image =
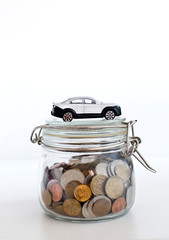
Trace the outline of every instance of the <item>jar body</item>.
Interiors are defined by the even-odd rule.
[[[80,152],[52,150],[49,148],[43,148],[43,154],[40,172],[39,197],[40,203],[44,211],[49,215],[54,218],[66,221],[77,221],[86,222],[101,221],[115,218],[127,213],[133,204],[135,196],[135,182],[133,166],[131,157],[126,157],[124,149],[116,151],[115,150],[91,152]]]

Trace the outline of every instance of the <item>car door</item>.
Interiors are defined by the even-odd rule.
[[[76,100],[72,100],[70,103],[70,108],[71,108],[78,114],[83,114],[84,112],[84,99],[74,99]]]
[[[94,100],[90,99],[85,99],[84,102],[84,112],[85,114],[96,113],[97,109],[96,111],[96,102]]]

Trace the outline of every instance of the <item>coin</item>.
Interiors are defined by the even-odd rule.
[[[94,177],[93,178],[90,185],[92,191],[94,195],[104,195],[104,186],[107,179],[107,177],[103,175],[97,175]]]
[[[74,195],[77,200],[81,202],[84,202],[90,199],[92,195],[92,193],[89,187],[88,186],[83,184],[84,185],[80,185],[76,187],[74,191]]]
[[[48,173],[49,171],[49,169],[46,165],[46,168],[44,170],[43,179],[43,183],[46,189],[48,183],[50,179],[50,177]]]
[[[42,199],[44,203],[46,206],[50,206],[51,205],[51,201],[52,201],[51,195],[48,190],[45,190],[45,188],[42,192]]]
[[[126,199],[128,208],[129,207],[131,207],[134,201],[135,193],[135,188],[132,186],[130,186],[127,190]]]
[[[115,167],[120,164],[123,164],[123,161],[120,159],[115,159],[117,160],[113,160],[111,163],[110,162],[108,166],[109,176],[113,176],[116,175],[115,172]]]
[[[86,178],[89,174],[89,170],[88,169],[84,169],[83,171],[82,169],[82,172]]]
[[[113,213],[117,213],[123,210],[126,206],[126,202],[125,198],[121,197],[117,199],[116,199],[113,204],[112,207],[112,211]]]
[[[99,175],[103,175],[107,177],[108,177],[107,170],[108,164],[106,163],[101,163],[97,164],[97,165],[95,169],[96,174]]]
[[[101,196],[97,196],[95,197],[89,201],[88,205],[87,206],[87,210],[90,216],[90,218],[95,218],[96,217],[93,212],[92,209],[94,203],[98,198],[99,200]]]
[[[60,163],[55,163],[51,166],[50,166],[49,170],[51,170],[57,168],[63,167],[68,164],[64,163],[66,162],[62,162]]]
[[[92,218],[93,216],[89,213],[88,209],[88,205],[90,201],[89,199],[83,206],[82,209],[82,213],[85,218]]]
[[[74,198],[74,190],[77,186],[81,184],[80,182],[76,181],[72,181],[68,183],[65,187],[65,193],[67,198]]]
[[[62,175],[62,171],[58,168],[54,167],[56,168],[54,168],[51,170],[49,172],[52,178],[56,179],[56,180],[60,181]]]
[[[52,200],[56,202],[61,200],[63,192],[63,191],[59,183],[54,183],[50,186],[49,191],[51,192],[52,196]]]
[[[111,171],[111,164],[113,163],[109,163],[107,167],[107,173],[109,177],[113,175]]]
[[[67,215],[72,216],[78,216],[81,212],[81,206],[79,202],[77,200],[73,199],[66,199],[63,204],[64,210]]]
[[[105,187],[105,189],[107,196],[111,198],[111,199],[115,199],[119,197],[123,194],[124,190],[124,184],[121,178],[117,176],[111,176],[107,181]]]
[[[82,184],[84,183],[85,179],[84,174],[80,171],[76,169],[70,169],[72,170],[68,170],[62,175],[61,180],[60,182],[63,189],[65,190],[65,187],[69,182],[74,181],[78,181]]]
[[[64,202],[58,202],[58,204],[52,204],[53,211],[57,213],[57,214],[64,215],[65,217],[66,214],[64,210],[63,203]],[[56,203],[55,201],[54,203]]]
[[[110,212],[111,208],[111,202],[109,198],[105,196],[102,196],[101,198],[94,202],[93,207],[92,205],[92,210],[93,214],[97,217],[105,216],[106,215]]]
[[[129,166],[124,162],[121,163],[116,166],[115,167],[114,171],[116,175],[120,177],[124,182],[128,180],[130,178],[131,174],[131,172]]]
[[[52,185],[59,182],[57,181],[59,180],[53,179],[49,181],[47,185],[47,189],[49,190]]]

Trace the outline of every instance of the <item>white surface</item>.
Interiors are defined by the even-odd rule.
[[[44,214],[39,205],[37,197],[37,187],[38,161],[0,161],[0,187],[1,191],[0,198],[0,240],[36,240],[63,239],[74,240],[78,239],[83,240],[89,239],[108,240],[112,239],[119,240],[127,239],[134,240],[145,240],[150,239],[156,240],[169,239],[169,189],[168,185],[169,181],[169,173],[168,175],[169,164],[168,159],[149,159],[149,163],[157,170],[156,174],[150,173],[145,169],[134,159],[137,189],[135,202],[132,208],[128,214],[118,219],[106,222],[89,224],[82,224],[62,222],[51,218]]]
[[[169,73],[168,69],[169,63],[169,0],[162,0],[128,0],[113,1],[109,0],[63,0],[0,0],[0,107],[1,121],[0,130],[1,134],[0,141],[0,159],[26,159],[30,159],[38,156],[38,149],[29,143],[30,132],[35,126],[43,124],[45,119],[49,117],[52,106],[52,101],[58,102],[74,96],[90,96],[104,102],[115,102],[121,106],[123,115],[129,120],[137,119],[136,134],[142,138],[144,144],[142,152],[148,157],[169,156],[168,137],[166,133],[169,128],[165,123],[169,122],[169,113],[168,109],[169,101]],[[157,139],[163,139],[163,151],[159,145]]]

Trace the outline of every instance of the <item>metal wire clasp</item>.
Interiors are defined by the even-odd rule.
[[[42,130],[44,127],[44,125],[40,125],[42,126],[38,126],[33,129],[30,139],[32,143],[39,143],[37,144],[41,145],[41,134]]]
[[[125,153],[126,156],[130,156],[133,155],[146,169],[154,173],[156,173],[156,170],[154,169],[150,166],[139,152],[137,149],[139,144],[141,143],[141,139],[138,137],[134,136],[134,129],[133,125],[138,121],[136,120],[132,121],[131,121],[127,123],[127,137],[126,141],[127,149]],[[132,135],[130,138],[130,130],[131,128]]]

